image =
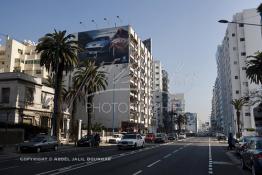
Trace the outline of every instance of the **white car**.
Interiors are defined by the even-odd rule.
[[[114,134],[112,138],[110,138],[108,142],[114,144],[116,144],[122,139],[123,135],[124,134]]]
[[[179,134],[178,138],[181,139],[186,139],[186,134],[182,133],[180,134]]]
[[[135,148],[140,148],[144,147],[144,143],[145,143],[143,138],[142,138],[140,134],[125,134],[122,138],[118,143],[118,145],[117,143],[118,149],[132,148],[137,149]]]

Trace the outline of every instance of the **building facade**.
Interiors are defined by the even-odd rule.
[[[1,46],[0,47],[0,72],[22,72],[36,77],[43,78],[47,78],[48,74],[48,73],[45,68],[40,66],[40,55],[35,52],[36,45],[35,43],[30,41],[26,41],[20,42],[16,40],[9,37],[7,37],[6,40],[5,45]]]
[[[198,132],[198,122],[197,113],[190,113],[189,112],[185,113],[185,114],[187,118],[186,128],[186,132],[194,134],[197,134]]]
[[[152,91],[153,85],[152,81],[153,77],[153,58],[151,53],[131,26],[121,26],[123,27],[118,27],[102,29],[92,31],[80,32],[76,34],[79,45],[85,50],[79,53],[79,59],[83,61],[89,59],[95,61],[100,70],[106,72],[106,76],[108,84],[106,90],[100,91],[94,94],[94,104],[92,114],[92,123],[98,123],[102,125],[110,131],[137,131],[146,132],[152,130],[152,125],[154,125],[152,106],[152,102],[153,96]],[[86,109],[84,105],[79,104],[79,107],[77,117],[83,120],[83,124],[87,122]],[[66,81],[70,85],[70,81]]]
[[[254,55],[257,51],[262,49],[261,28],[247,25],[230,23],[227,28],[225,36],[221,45],[218,46],[216,60],[217,58],[218,76],[218,90],[221,97],[217,105],[221,107],[221,110],[218,116],[219,118],[223,118],[223,122],[224,133],[227,134],[231,132],[236,135],[237,129],[236,116],[236,112],[231,103],[232,100],[237,99],[244,97],[250,96],[250,94],[259,90],[261,86],[251,83],[250,81],[246,76],[246,66],[247,56]],[[255,128],[254,115],[253,109],[254,109],[256,105],[252,106],[245,105],[242,110],[240,120],[241,120],[241,124],[240,128],[242,132],[250,128]],[[239,13],[235,14],[232,21],[236,21],[238,22],[259,24],[261,19],[259,14],[257,13],[256,9],[249,9]]]

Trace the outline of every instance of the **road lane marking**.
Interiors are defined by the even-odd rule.
[[[158,160],[156,161],[151,164],[147,166],[149,168],[156,164],[160,162],[162,160]]]
[[[140,170],[136,172],[132,175],[137,175],[141,173],[143,171],[141,170]]]
[[[209,138],[209,159],[208,168],[208,172],[209,174],[213,174],[213,167],[212,154],[211,148],[210,137]]]
[[[173,154],[167,154],[167,155],[163,157],[166,158],[167,158],[171,156]]]
[[[180,150],[177,150],[173,151],[173,153],[175,153],[179,151]]]
[[[12,167],[8,167],[0,169],[0,171],[3,171],[9,169],[16,168],[20,166],[10,166]]]
[[[106,161],[99,161],[95,162],[82,162],[84,163],[75,164],[73,165],[60,168],[51,170],[50,171],[42,172],[35,175],[48,175],[46,174],[54,175],[61,174],[65,172],[72,171],[76,169],[78,169],[89,166],[100,163],[104,162]],[[123,155],[118,154],[109,156],[113,160],[118,158],[123,157],[137,153],[139,152],[133,151],[125,153],[124,152],[124,156],[122,152],[121,154]],[[156,146],[158,147],[147,147],[147,149],[144,148],[143,151],[146,151],[148,149],[152,149],[160,147],[161,146]],[[69,169],[66,167],[74,167],[70,169]]]

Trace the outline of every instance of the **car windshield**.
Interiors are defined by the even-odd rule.
[[[136,135],[132,134],[128,134],[128,135],[123,136],[123,139],[136,139]]]
[[[91,136],[85,135],[87,136],[82,137],[82,139],[87,139],[88,140],[92,138],[92,136]]]
[[[110,39],[107,37],[100,37],[98,38],[97,38],[93,41],[106,41]]]
[[[120,138],[122,136],[118,135],[113,135],[113,138]]]
[[[46,138],[44,137],[35,137],[31,139],[30,142],[40,142],[44,140]]]
[[[257,140],[256,143],[256,149],[262,149],[262,140]]]

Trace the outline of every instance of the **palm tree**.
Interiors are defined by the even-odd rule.
[[[79,49],[77,43],[77,41],[73,40],[76,37],[72,34],[66,35],[66,31],[56,31],[55,29],[54,33],[48,33],[43,37],[39,39],[39,42],[36,47],[36,52],[41,53],[40,58],[40,66],[44,66],[49,71],[53,72],[55,76],[55,84],[54,107],[54,111],[52,124],[53,130],[53,134],[59,141],[59,132],[60,126],[59,124],[62,117],[62,106],[61,102],[62,98],[62,81],[64,71],[66,74],[70,71],[72,71],[77,64],[77,52]]]
[[[180,134],[181,130],[182,125],[187,123],[187,120],[185,115],[183,114],[179,114],[176,118],[175,116],[174,123],[178,125],[178,130]]]
[[[87,59],[86,61],[82,62],[79,66],[74,74],[73,78],[73,82],[74,86],[71,91],[74,96],[79,98],[80,101],[82,97],[83,99],[87,93],[87,97],[86,101],[84,98],[84,100],[87,106],[87,120],[88,124],[87,126],[88,134],[91,134],[91,118],[93,102],[93,98],[96,92],[106,89],[107,83],[105,72],[98,70],[100,68],[94,64],[96,63]],[[73,104],[73,109],[74,111],[75,107],[76,103],[74,99]],[[74,118],[72,118],[72,121],[74,121]],[[74,115],[71,116],[74,117]]]
[[[247,61],[247,71],[246,69],[247,78],[248,78],[253,82],[257,84],[262,84],[262,52],[257,52],[255,56],[248,56],[248,58],[254,58]]]
[[[233,100],[232,101],[231,103],[234,107],[236,111],[237,119],[238,133],[238,137],[240,137],[240,111],[241,111],[243,106],[247,103],[247,100],[245,98],[241,97],[241,98]]]

